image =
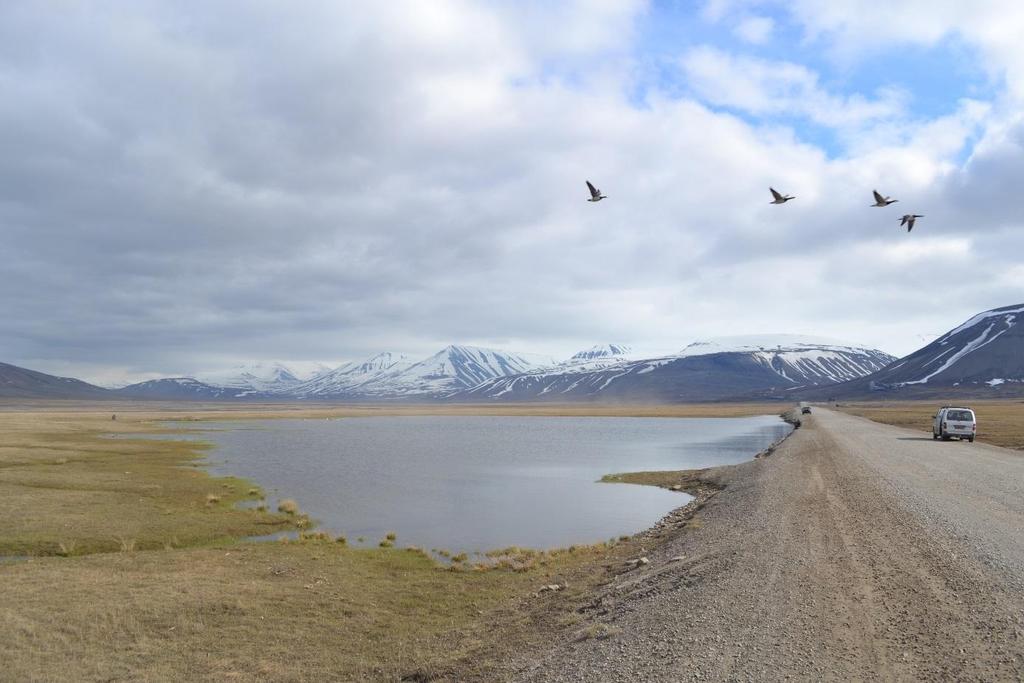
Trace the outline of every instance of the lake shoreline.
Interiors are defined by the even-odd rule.
[[[474,664],[480,654],[463,661],[452,672],[452,680],[481,681],[521,681],[529,672],[537,673],[537,659],[542,658],[558,643],[572,642],[581,643],[615,637],[617,628],[600,619],[608,603],[625,595],[642,582],[654,565],[688,564],[696,560],[693,556],[675,555],[672,548],[703,526],[702,510],[738,481],[748,480],[751,469],[770,456],[797,432],[801,425],[798,409],[793,408],[777,415],[794,427],[787,434],[746,461],[729,465],[691,470],[631,472],[606,475],[601,481],[659,487],[692,495],[693,499],[668,513],[657,523],[635,534],[616,548],[617,552],[596,562],[585,562],[568,570],[559,577],[565,587],[576,586],[577,591],[552,594],[543,599],[538,593],[519,600],[517,610],[528,615],[534,649],[526,653],[496,640],[486,657],[502,663],[482,671]],[[711,536],[699,547],[699,555],[715,556],[717,539]],[[510,613],[506,624],[517,622],[518,618]],[[664,569],[653,569],[658,574]]]
[[[136,410],[112,417],[106,405],[89,411],[3,412],[0,417],[5,449],[0,449],[0,511],[6,521],[0,532],[0,545],[27,549],[32,558],[2,565],[9,610],[0,617],[0,643],[9,654],[8,674],[20,679],[46,678],[47,672],[72,667],[92,678],[179,680],[183,677],[219,680],[238,672],[246,679],[285,677],[300,679],[433,677],[484,680],[507,665],[511,655],[543,649],[546,639],[582,624],[581,608],[629,562],[661,547],[660,535],[679,533],[679,526],[649,528],[624,540],[527,556],[521,565],[446,568],[414,550],[395,548],[354,549],[320,537],[291,542],[249,543],[238,541],[265,522],[279,529],[295,527],[287,515],[232,509],[235,501],[249,498],[250,482],[209,476],[200,460],[207,451],[199,444],[132,439],[133,435],[163,431],[155,420],[190,419],[199,422],[226,417],[221,411],[201,412],[186,406],[173,411]],[[645,416],[709,416],[715,407],[630,407]],[[779,414],[777,408],[732,405],[720,416]],[[318,637],[306,638],[303,626],[316,623]],[[302,661],[301,669],[280,669],[281,663]],[[89,539],[105,540],[96,554]],[[203,633],[219,633],[216,644]],[[245,417],[274,417],[260,412]],[[297,417],[290,409],[279,416]],[[108,625],[97,631],[97,619]]]
[[[202,426],[213,431],[182,436],[212,444],[207,460],[209,474],[240,477],[255,482],[266,491],[268,507],[275,509],[280,498],[293,498],[318,531],[375,544],[390,532],[397,532],[399,547],[411,544],[439,553],[479,555],[504,546],[548,550],[636,535],[684,503],[666,487],[608,487],[594,484],[602,476],[623,467],[665,470],[700,468],[743,462],[790,430],[777,416],[730,418],[624,419],[619,417],[475,416],[382,416],[339,419],[206,422]]]

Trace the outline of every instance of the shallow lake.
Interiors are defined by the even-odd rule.
[[[732,418],[518,417],[421,416],[251,421],[206,423],[199,437],[217,445],[208,457],[211,472],[245,477],[263,486],[273,507],[280,498],[292,498],[327,531],[375,544],[390,530],[398,533],[398,544],[459,551],[481,551],[514,545],[547,548],[595,542],[643,530],[691,498],[683,494],[640,485],[596,483],[603,475],[616,472],[699,468],[745,461],[788,433],[791,427],[776,416]]]

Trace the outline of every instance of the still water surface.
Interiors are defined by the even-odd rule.
[[[391,530],[398,532],[398,544],[476,552],[513,545],[545,548],[595,542],[640,531],[690,499],[685,495],[647,486],[596,483],[604,474],[628,471],[691,469],[746,461],[792,429],[776,416],[737,418],[498,417],[420,416],[258,421],[210,423],[199,437],[218,446],[208,457],[212,473],[246,477],[266,488],[271,505],[281,498],[292,498],[326,530],[375,543]]]

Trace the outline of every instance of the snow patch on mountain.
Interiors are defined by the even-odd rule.
[[[386,351],[377,354],[361,362],[351,362],[345,363],[330,371],[316,376],[289,389],[287,394],[301,398],[311,398],[337,396],[359,393],[360,387],[371,384],[386,374],[404,370],[412,365],[408,358],[402,354]]]
[[[912,379],[901,377],[890,385],[895,388],[929,384],[931,380],[949,383],[954,376],[958,382],[988,383],[996,380],[983,380],[991,371],[1008,371],[1014,375],[1021,371],[1021,329],[1016,326],[1018,314],[1024,313],[1024,306],[1017,305],[990,310],[977,314],[905,359],[902,364],[912,361],[911,371],[917,376]],[[994,387],[1004,383],[1004,381],[989,385]],[[1011,376],[998,379],[1015,379]],[[890,371],[896,370],[899,366],[894,366]],[[979,353],[988,347],[986,353]]]
[[[208,385],[259,393],[275,393],[292,387],[300,383],[300,380],[291,369],[279,362],[252,362],[238,365],[226,370],[196,374],[194,378]]]
[[[922,378],[917,380],[903,382],[902,385],[925,384],[933,377],[941,373],[956,364],[960,359],[992,342],[1007,331],[1009,327],[1002,329],[990,337],[989,336],[996,323],[992,322],[984,329],[979,336],[970,340],[952,355],[939,367]],[[953,349],[949,349],[938,356],[940,357]],[[961,326],[960,330],[969,329]],[[940,345],[948,343],[940,341]],[[935,362],[939,358],[935,358],[931,362]],[[986,318],[980,318],[979,323]]]
[[[829,338],[804,335],[784,334],[770,334],[768,335],[746,335],[719,337],[695,341],[679,352],[678,357],[684,357],[722,353],[738,353],[792,351],[828,349],[865,349],[864,345],[852,344]]]
[[[974,316],[959,326],[948,332],[937,339],[936,343],[943,344],[947,343],[949,339],[963,331],[972,327],[987,319],[994,317],[1002,316],[1008,326],[1012,326],[1016,321],[1016,314],[1020,313],[1024,313],[1024,306],[1005,309],[995,309],[983,312]]]
[[[618,358],[628,357],[632,350],[629,346],[613,344],[601,344],[578,352],[571,357],[568,362],[581,361],[588,361],[597,359]]]

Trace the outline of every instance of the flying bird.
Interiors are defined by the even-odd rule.
[[[894,199],[889,198],[891,197],[885,196],[883,197],[877,190],[873,190],[874,200],[875,198],[875,203],[869,206],[878,207],[884,207],[900,200]]]
[[[923,215],[909,214],[901,216],[900,223],[901,226],[906,225],[908,233],[911,232],[915,224],[916,219],[919,218],[924,217]]]
[[[593,202],[597,202],[607,197],[588,180],[587,179],[586,183],[591,195],[591,197],[586,201]]]
[[[783,204],[788,201],[795,198],[795,197],[787,195],[783,195],[778,192],[772,188],[769,188],[772,195],[774,199],[770,204]]]

